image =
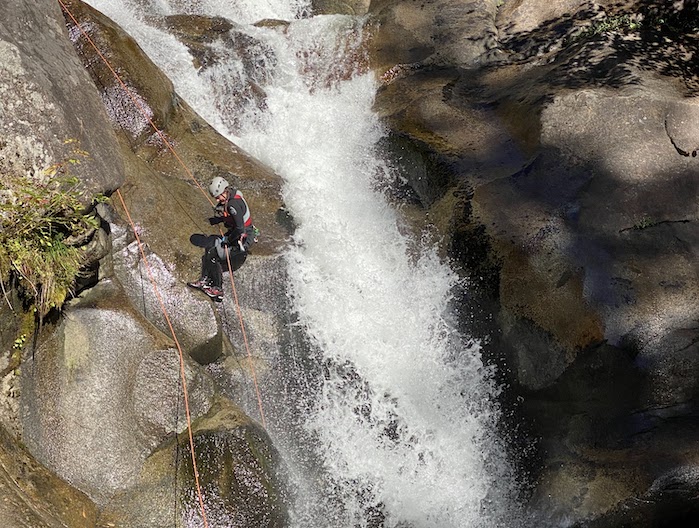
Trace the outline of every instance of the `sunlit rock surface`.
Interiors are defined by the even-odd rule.
[[[371,0],[312,0],[311,5],[312,3],[313,14],[336,14],[359,15],[363,15],[367,13]]]
[[[133,483],[145,458],[170,433],[182,430],[182,411],[179,361],[173,343],[135,312],[117,285],[104,282],[69,304],[61,321],[51,337],[24,367],[22,414],[24,442],[38,459],[100,503]],[[191,360],[185,359],[190,408],[194,418],[208,411],[213,393],[213,383],[202,371],[193,367]]]
[[[135,308],[162,332],[167,335],[171,335],[170,324],[184,352],[201,364],[206,364],[216,360],[224,353],[224,341],[219,327],[217,314],[208,298],[201,293],[185,286],[173,273],[173,266],[169,266],[146,246],[146,259],[144,260],[137,242],[133,238],[127,228],[114,224],[112,232],[115,242],[113,257],[115,275],[123,286],[127,296]],[[192,274],[192,281],[197,277],[196,272]]]
[[[281,249],[289,236],[288,230],[279,220],[284,218],[280,193],[281,181],[276,174],[219,134],[178,97],[168,79],[148,58],[133,40],[109,19],[81,2],[72,1],[71,11],[102,52],[108,51],[108,60],[129,88],[129,93],[146,102],[146,113],[152,113],[152,121],[161,133],[145,128],[135,135],[131,131],[140,114],[120,84],[75,27],[71,30],[78,52],[107,105],[124,107],[123,119],[115,118],[112,124],[122,143],[122,152],[128,179],[121,193],[134,221],[151,232],[168,235],[143,237],[154,252],[169,263],[177,263],[176,272],[183,280],[199,273],[201,250],[189,243],[191,233],[218,233],[206,220],[212,214],[212,202],[206,190],[214,176],[222,176],[242,190],[251,208],[255,224],[263,234],[254,251],[258,254],[273,254]],[[120,203],[115,201],[115,207],[123,217]]]
[[[377,19],[381,27],[374,41],[374,53],[375,67],[382,72],[396,65],[420,63],[426,63],[441,67],[470,67],[488,60],[490,55],[497,47],[497,30],[495,26],[495,18],[499,4],[498,0],[478,0],[466,2],[458,0],[432,0],[421,2],[407,2],[399,0],[372,0],[368,11]]]
[[[78,178],[85,193],[85,203],[89,203],[96,193],[112,191],[124,183],[124,171],[116,140],[98,93],[70,44],[59,3],[42,1],[31,2],[10,0],[0,3],[0,203],[7,199],[4,187],[5,177],[18,176],[39,182],[47,181],[50,166],[61,163],[68,165],[70,173]],[[22,335],[27,343],[32,342],[33,314],[22,314],[23,304],[14,291],[3,290],[0,314],[0,388],[2,392],[0,436],[0,524],[7,527],[28,528],[68,526],[93,527],[96,514],[93,503],[82,493],[71,487],[43,466],[23,448],[16,444],[22,428],[17,415],[21,392],[15,361],[20,351],[12,346]],[[100,252],[93,244],[91,251]],[[30,345],[23,353],[29,355]]]
[[[409,162],[404,174],[435,225],[445,237],[445,249],[470,277],[477,310],[493,310],[480,329],[490,338],[485,353],[509,366],[504,375],[533,435],[513,441],[538,446],[530,468],[532,508],[540,526],[577,523],[602,528],[690,514],[696,506],[697,290],[697,207],[695,122],[697,89],[694,29],[674,31],[672,25],[693,19],[692,2],[539,0],[406,2],[375,0],[369,8],[378,21],[373,65],[383,84],[376,107],[394,132],[393,152]],[[102,259],[102,280],[123,280],[127,294],[84,297],[67,315],[22,371],[27,380],[23,396],[26,443],[41,460],[102,501],[110,500],[101,525],[136,526],[139,517],[156,523],[172,517],[178,494],[172,485],[173,446],[156,447],[175,427],[173,346],[150,299],[143,304],[144,280],[119,199],[113,198],[119,253]],[[98,167],[82,165],[94,191],[119,186],[122,162],[129,178],[120,189],[171,304],[187,303],[202,322],[224,308],[227,315],[205,326],[187,348],[216,339],[213,327],[235,325],[230,291],[219,309],[183,285],[198,275],[201,250],[189,244],[189,234],[216,232],[206,224],[210,203],[141,113],[135,112],[118,84],[73,26],[69,33],[99,89],[106,111],[100,110],[68,51],[56,4],[12,1],[0,6],[0,126],[0,167],[39,175],[44,163],[70,154],[46,122],[67,120],[66,135],[87,137]],[[69,2],[85,28],[113,62],[144,109],[204,187],[217,174],[237,182],[246,193],[263,236],[255,254],[266,256],[236,275],[256,369],[263,374],[275,339],[285,339],[279,321],[269,315],[275,300],[256,298],[256,281],[281,278],[275,260],[289,233],[283,225],[278,177],[219,136],[178,98],[169,82],[115,26],[76,1]],[[249,380],[241,361],[241,336],[235,336],[236,354],[206,367],[218,380],[234,380],[224,391],[233,398]],[[367,2],[315,2],[331,13],[365,9]],[[256,459],[250,489],[272,482]],[[76,108],[73,97],[87,104],[89,119],[75,118],[64,108]],[[3,324],[3,345],[10,349],[17,324]],[[218,443],[219,429],[201,442],[213,451],[232,442]],[[197,404],[203,413],[211,396],[203,381]],[[121,150],[114,148],[105,113],[117,131]],[[27,40],[22,23],[45,29]],[[635,31],[639,13],[647,15],[648,31]],[[192,513],[190,480],[181,490]],[[204,380],[202,369],[191,363],[190,376]],[[89,438],[95,449],[80,468]],[[234,419],[225,434],[239,439]],[[23,504],[9,512],[24,519]],[[139,338],[123,345],[127,330]],[[181,328],[189,313],[176,313]],[[123,310],[107,306],[118,298]],[[599,31],[612,20],[616,29]]]
[[[76,145],[90,155],[71,167],[71,172],[79,177],[89,195],[115,189],[123,183],[123,163],[114,148],[115,136],[108,124],[106,113],[95,88],[65,37],[66,32],[59,4],[51,2],[41,3],[10,0],[0,4],[0,137],[0,170],[4,174],[14,173],[41,181],[47,178],[44,172],[52,164],[64,162],[76,157],[74,150]]]
[[[117,452],[124,465],[115,462],[110,480],[86,477],[66,461],[60,469],[61,474],[80,473],[81,485],[102,504],[114,497],[106,508],[105,519],[114,513],[118,526],[131,526],[139,516],[168,524],[177,515],[159,485],[172,490],[174,475],[151,463],[158,455],[143,461],[173,429],[178,408],[181,414],[185,406],[175,398],[182,390],[176,379],[159,372],[169,372],[173,344],[169,327],[162,313],[161,300],[185,354],[217,371],[221,380],[242,375],[249,384],[252,369],[227,360],[224,372],[213,363],[222,355],[245,354],[244,337],[233,332],[233,347],[221,331],[238,325],[237,309],[228,276],[224,277],[226,301],[215,306],[206,296],[185,286],[186,281],[199,278],[202,249],[189,243],[192,233],[212,234],[217,232],[205,219],[213,213],[205,190],[213,176],[223,176],[243,190],[262,235],[247,266],[253,274],[235,274],[240,308],[247,319],[247,336],[256,369],[265,370],[261,354],[267,355],[279,330],[273,317],[259,311],[255,283],[279,274],[274,268],[282,265],[277,254],[289,236],[290,223],[281,207],[279,177],[219,135],[176,96],[168,79],[146,58],[132,40],[108,19],[78,2],[70,2],[71,10],[118,71],[147,116],[135,111],[123,89],[70,20],[72,38],[99,88],[120,142],[128,180],[109,206],[101,210],[110,227],[113,251],[101,261],[101,277],[121,286],[120,297],[131,315],[156,334],[160,346],[138,365],[128,365],[131,379],[143,384],[144,390],[133,403],[133,417],[98,417],[95,422],[121,425],[133,419],[136,435],[123,437]],[[204,370],[192,366],[189,395],[195,417],[206,410],[211,388]],[[257,464],[272,464],[263,453],[269,440],[265,434],[256,440]],[[191,494],[192,480],[182,479],[187,508],[197,501]],[[255,503],[254,495],[244,499],[262,516],[272,505]],[[100,307],[112,293],[97,288],[91,291]],[[254,274],[256,258],[274,265],[263,274]],[[131,221],[143,244],[146,260],[145,264],[131,228]],[[146,126],[146,116],[162,129],[165,139]],[[117,379],[113,390],[116,398],[123,398],[123,387]],[[279,494],[278,481],[269,482],[269,494]],[[131,337],[145,347],[149,341],[141,334]],[[159,482],[155,488],[142,489],[143,482]],[[240,488],[239,498],[258,489]],[[233,399],[242,398],[241,392],[226,390]],[[152,498],[152,505],[141,502],[142,494]],[[95,370],[87,377],[96,382],[99,377]],[[219,499],[229,500],[224,489]],[[153,290],[151,276],[157,285],[158,293]],[[268,306],[280,305],[269,298]],[[276,294],[285,295],[282,287]]]

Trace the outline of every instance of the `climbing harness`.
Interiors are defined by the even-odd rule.
[[[190,449],[197,495],[204,528],[208,528],[208,524],[200,482],[195,453],[188,393],[185,372],[184,354],[178,340],[162,297],[149,264],[137,229],[119,189],[116,192],[136,239],[144,266],[178,351],[180,367],[180,379],[182,388]],[[155,124],[139,101],[127,86],[88,34],[78,22],[63,0],[57,0],[62,8],[113,75],[119,84],[173,155],[178,162],[207,199],[213,207],[213,202],[162,132]],[[265,419],[260,392],[250,350],[236,288],[229,254],[226,251],[226,257],[231,285],[238,315],[242,334],[247,353],[258,404],[262,426],[266,427]],[[219,228],[222,236],[223,231]]]

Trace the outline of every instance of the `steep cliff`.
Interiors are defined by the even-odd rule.
[[[150,62],[137,45],[109,20],[78,1],[61,3],[36,1],[3,3],[0,40],[3,51],[0,120],[4,138],[0,159],[3,177],[28,175],[40,184],[53,178],[52,164],[67,160],[89,208],[93,195],[117,193],[93,209],[99,225],[89,244],[100,243],[75,286],[76,297],[47,315],[40,330],[25,311],[31,299],[20,299],[9,281],[1,313],[3,382],[8,394],[3,400],[3,421],[13,434],[3,435],[0,458],[17,458],[17,463],[3,464],[10,500],[0,504],[0,517],[18,526],[168,526],[199,514],[193,497],[194,475],[187,467],[188,445],[182,386],[186,381],[204,492],[220,498],[220,504],[209,504],[212,519],[227,519],[233,507],[238,517],[255,524],[282,525],[287,514],[279,460],[266,432],[220,392],[204,365],[232,358],[229,369],[249,381],[237,358],[243,340],[232,344],[221,329],[237,308],[230,294],[221,312],[185,284],[199,275],[202,249],[190,243],[190,235],[216,232],[206,221],[212,210],[204,190],[214,176],[222,175],[243,189],[264,235],[255,249],[255,259],[236,277],[241,311],[257,313],[261,301],[250,296],[251,279],[276,284],[280,277],[279,254],[288,234],[279,193],[279,177],[221,136],[179,99],[168,79]],[[248,471],[255,475],[232,488],[227,474],[219,475],[220,442],[227,443],[225,471]],[[276,339],[265,320],[263,328],[247,325],[249,344],[258,356],[257,342]],[[52,492],[36,494],[36,480],[44,478]],[[142,255],[132,229],[131,220],[144,243]],[[77,142],[84,157],[72,161]],[[241,500],[250,508],[242,514],[235,506]],[[264,498],[257,493],[257,482],[267,490]],[[14,445],[18,440],[28,447],[27,453]],[[285,304],[283,287],[277,304]],[[180,368],[178,348],[185,354]],[[151,273],[158,291],[147,279]]]
[[[696,177],[697,84],[695,35],[699,27],[695,2],[536,1],[528,0],[462,2],[448,1],[408,2],[376,0],[369,9],[380,22],[374,42],[374,68],[384,81],[375,106],[394,132],[388,151],[403,161],[403,170],[430,218],[443,235],[445,252],[460,262],[478,300],[464,299],[464,308],[493,318],[479,329],[489,340],[490,360],[500,365],[514,408],[519,408],[539,443],[538,459],[533,460],[534,509],[544,513],[544,524],[573,523],[596,518],[613,526],[621,512],[635,512],[638,497],[653,501],[657,508],[640,507],[627,526],[648,526],[672,521],[675,506],[679,519],[696,512],[697,479],[684,468],[695,467],[698,355],[699,188]],[[679,508],[667,490],[671,480],[687,500]]]

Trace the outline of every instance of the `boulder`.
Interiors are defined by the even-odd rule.
[[[266,433],[239,410],[229,399],[217,398],[208,414],[194,421],[193,431],[199,483],[206,500],[204,510],[209,524],[213,526],[236,526],[279,527],[288,526],[288,503],[285,470]],[[115,496],[103,509],[97,524],[100,528],[114,526],[133,528],[144,526],[151,528],[183,527],[190,526],[193,519],[201,520],[201,515],[187,434],[183,433],[177,439],[167,442],[147,459],[135,485],[130,489]]]
[[[358,15],[363,15],[367,13],[371,0],[312,0],[313,14],[335,14]]]
[[[22,409],[23,441],[38,460],[84,492],[100,505],[114,494],[133,484],[145,459],[167,436],[182,431],[185,426],[178,353],[169,337],[162,334],[130,307],[130,303],[117,284],[109,281],[104,281],[68,304],[63,317],[51,335],[25,364],[22,373]],[[185,357],[184,369],[188,388],[190,410],[193,417],[205,414],[212,404],[213,382]]]
[[[407,2],[399,0],[372,0],[368,11],[379,25],[379,29],[372,40],[373,54],[376,70],[384,72],[399,65],[419,64],[445,66],[471,67],[491,60],[490,52],[497,49],[497,33],[495,22],[498,0],[478,0],[466,2],[458,0],[429,0],[422,2]]]
[[[113,224],[111,231],[115,246],[112,254],[114,274],[119,281],[132,305],[149,321],[166,335],[170,335],[173,330],[183,350],[192,358],[200,364],[207,364],[216,361],[224,353],[225,347],[228,343],[221,332],[218,313],[205,295],[188,287],[173,273],[172,266],[165,262],[147,246],[144,246],[145,260],[137,241],[133,237],[128,226]],[[198,278],[198,270],[191,270],[191,280]]]

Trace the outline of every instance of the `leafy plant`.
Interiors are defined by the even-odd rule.
[[[594,22],[577,36],[582,39],[589,38],[598,35],[616,32],[620,32],[635,31],[641,28],[642,22],[635,16],[627,14],[620,14],[622,15],[608,16]]]
[[[84,252],[80,247],[99,226],[99,220],[85,211],[78,179],[70,174],[69,167],[80,162],[80,157],[86,157],[87,153],[74,146],[73,152],[76,156],[47,168],[41,182],[24,175],[2,175],[3,187],[0,204],[0,282],[7,283],[15,279],[26,297],[34,301],[41,318],[54,307],[60,307],[71,292],[75,280],[85,260]]]
[[[12,349],[21,350],[24,346],[26,342],[26,334],[22,334],[14,341]]]
[[[637,230],[641,230],[649,228],[655,226],[658,222],[654,221],[652,218],[645,214],[640,220],[633,225],[633,229]]]

